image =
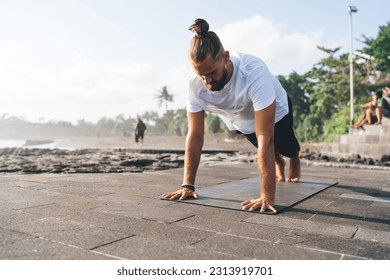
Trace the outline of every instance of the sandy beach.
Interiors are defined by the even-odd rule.
[[[179,150],[184,150],[185,146],[185,136],[164,136],[146,135],[142,146],[134,142],[134,137],[84,137],[72,138],[64,140],[58,140],[58,148],[94,149],[116,149],[120,148],[125,149],[151,149],[170,150],[174,149]],[[245,139],[234,139],[228,138],[222,135],[214,136],[209,136],[205,135],[204,148],[206,150],[214,150],[218,149],[223,150],[235,150],[245,152],[256,152],[256,149]]]

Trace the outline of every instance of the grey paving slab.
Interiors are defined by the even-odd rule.
[[[93,252],[80,248],[39,238],[33,238],[8,244],[4,246],[0,247],[0,259],[5,260],[13,259],[14,260],[87,260],[116,259],[108,255],[94,252]]]
[[[67,194],[73,194],[79,196],[90,198],[98,197],[106,195],[111,194],[111,192],[102,190],[103,189],[98,189],[87,186],[84,184],[81,186],[77,186],[71,185],[60,187],[50,188],[50,192],[60,193]]]
[[[11,230],[19,232],[26,233],[53,241],[83,248],[90,249],[95,247],[131,236],[131,235],[107,229],[100,228],[83,223],[79,223],[56,218],[45,218],[12,226]]]
[[[17,232],[9,230],[2,228],[0,228],[0,237],[1,235],[0,242],[0,250],[1,252],[1,248],[9,244],[11,244],[22,241],[35,238],[35,237],[28,234]]]
[[[268,242],[247,238],[222,234],[217,234],[194,245],[195,247],[215,251],[221,253],[236,255],[242,258],[255,259],[282,260],[299,259],[312,259],[316,260],[325,259],[341,259],[341,255],[337,253],[328,251],[316,250],[311,248],[302,248],[287,245]]]
[[[10,187],[1,189],[0,204],[0,209],[19,209],[41,205],[49,204],[51,194],[47,192],[28,189],[24,189],[19,187]]]
[[[376,202],[390,203],[390,196],[388,197],[377,197],[368,195],[358,194],[342,194],[341,197],[343,198],[347,198],[361,200],[367,201]]]
[[[126,218],[122,220],[117,220],[115,224],[107,222],[108,223],[101,223],[99,227],[107,228],[124,232],[132,233],[139,237],[146,238],[151,241],[158,241],[162,243],[169,242],[173,242],[182,245],[190,245],[196,243],[216,233],[208,230],[204,230],[186,227],[179,225],[175,225],[167,224],[149,220],[142,220],[131,218]]]
[[[180,201],[178,202],[195,204],[199,205],[217,207],[238,210],[242,209],[241,203],[245,200],[259,197],[260,189],[259,191],[260,177],[252,178],[228,183],[211,186],[197,190],[197,192],[200,197],[199,199],[192,199]],[[297,183],[279,182],[277,183],[276,192],[275,207],[279,213],[280,212],[310,197],[323,190],[336,184],[338,182],[306,178]],[[256,213],[260,213],[258,210]],[[270,212],[264,212],[269,214]]]
[[[55,192],[50,198],[50,202],[55,205],[59,205],[72,208],[76,207],[80,209],[84,209],[84,211],[89,211],[89,209],[93,209],[103,205],[105,204],[105,202],[100,200],[98,196],[94,196],[90,197],[80,196],[76,194],[57,193]]]
[[[388,208],[386,209],[382,209],[385,211],[390,211],[390,204],[386,202],[374,202],[372,205],[372,207],[379,207]]]
[[[317,234],[337,236],[347,238],[352,238],[357,231],[357,227],[351,226],[337,225],[306,220],[294,219],[282,216],[254,216],[245,220],[245,221],[251,223],[255,223],[263,225],[267,225],[276,226],[284,228],[297,229],[304,230],[304,231]]]
[[[193,215],[193,213],[187,211],[179,212],[175,211],[174,209],[170,209],[166,207],[157,206],[141,204],[132,206],[130,205],[117,204],[117,205],[97,208],[96,211],[104,212],[109,213],[116,214],[124,216],[133,217],[152,220],[161,222],[166,223],[172,223],[180,220],[185,219]]]
[[[228,235],[246,237],[264,241],[275,242],[291,231],[291,229],[287,228],[281,228],[276,226],[270,225],[251,224],[240,221],[233,221],[225,222],[225,219],[229,221],[229,217],[219,217],[208,215],[196,215],[190,218],[174,223],[181,226],[186,227],[193,230],[198,229],[216,233],[223,233]]]
[[[116,225],[118,220],[123,220],[123,216],[95,211],[92,209],[85,209],[83,204],[78,204],[74,203],[72,208],[67,205],[57,204],[53,204],[41,206],[36,207],[28,208],[21,210],[23,214],[27,217],[30,215],[34,215],[34,217],[45,218],[57,218],[68,221],[81,223],[94,226],[98,226],[103,223],[109,223],[114,229],[114,225]]]
[[[34,190],[39,190],[46,189],[47,187],[47,183],[32,181],[13,181],[5,183],[0,183],[0,188],[3,187],[7,186],[12,187],[26,188]]]
[[[21,223],[23,223],[40,218],[40,215],[32,213],[27,213],[22,210],[8,210],[6,211],[0,211],[0,227],[8,229],[10,226],[15,225]]]
[[[329,252],[334,252],[340,255],[342,259],[375,259],[377,260],[390,258],[390,246],[376,242],[371,242],[364,240],[359,240],[346,238],[342,238],[337,236],[323,235],[308,233],[303,231],[295,230],[283,238],[277,243],[286,244],[294,247],[298,247]]]
[[[204,260],[223,259],[235,259],[240,258],[239,256],[221,252],[216,252],[211,250],[200,248],[201,249],[188,245],[183,245],[178,242],[168,241],[151,240],[144,237],[135,236],[130,238],[107,245],[96,249],[95,251],[116,256],[122,258],[134,260],[158,260],[162,259],[169,260],[173,260],[177,259],[184,260],[193,260],[200,259]]]
[[[390,233],[389,231],[385,231],[375,230],[363,228],[359,228],[355,235],[354,234],[354,239],[371,241],[375,242],[379,242],[385,244],[390,245]]]
[[[322,222],[331,224],[348,225],[377,230],[390,230],[390,211],[383,211],[383,208],[375,207],[372,206],[372,202],[365,201],[351,200],[348,201],[338,200],[331,204],[325,209],[314,211],[316,215],[311,218],[311,221],[316,222]],[[296,212],[299,209],[295,209]],[[301,211],[305,211],[302,208]]]

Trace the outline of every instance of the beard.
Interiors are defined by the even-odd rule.
[[[226,65],[225,65],[221,79],[212,81],[208,84],[206,84],[207,88],[211,91],[219,91],[223,89],[226,84],[227,73],[227,69]]]

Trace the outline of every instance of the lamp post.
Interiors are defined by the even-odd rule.
[[[350,123],[354,125],[354,93],[353,74],[353,48],[352,29],[352,13],[356,13],[358,11],[356,7],[354,6],[350,6],[348,7],[349,13],[349,23],[350,43],[350,53],[349,57],[350,65]]]

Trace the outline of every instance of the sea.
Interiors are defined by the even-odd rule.
[[[0,149],[5,148],[28,148],[47,149],[52,149],[59,148],[69,150],[73,150],[72,148],[62,147],[59,146],[59,142],[58,140],[54,140],[50,143],[43,144],[37,145],[25,145],[26,141],[25,140],[15,139],[0,139]]]

